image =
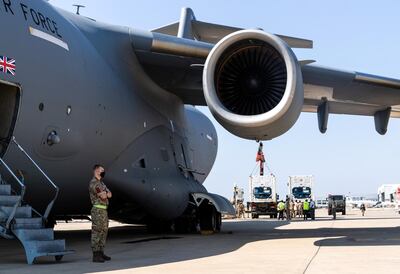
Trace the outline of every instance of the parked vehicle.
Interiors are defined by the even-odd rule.
[[[336,212],[334,213],[340,212],[343,214],[341,215],[346,215],[346,199],[344,195],[329,195],[328,198],[328,215],[333,215],[334,211]]]
[[[249,181],[249,193],[250,195],[248,204],[247,202],[247,207],[251,214],[251,218],[257,218],[261,215],[268,215],[272,218],[277,218],[277,203],[276,184],[276,180],[275,176],[271,174],[266,176],[250,176]]]

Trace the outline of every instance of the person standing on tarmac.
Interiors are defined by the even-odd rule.
[[[332,211],[333,219],[336,220],[336,209],[337,207],[335,199],[332,204]]]
[[[297,209],[298,217],[301,217],[299,218],[303,217],[303,203],[300,201],[298,201],[297,204]]]
[[[303,208],[304,220],[307,220],[310,209],[310,205],[308,201],[309,200],[305,200],[303,203]]]
[[[238,218],[245,218],[245,207],[243,203],[244,202],[239,202],[238,207]]]
[[[290,201],[289,196],[286,196],[285,207],[286,219],[289,220],[291,219],[290,205]]]
[[[105,171],[103,166],[96,164],[93,169],[93,177],[89,184],[89,191],[90,199],[92,204],[91,215],[92,224],[91,239],[91,246],[93,253],[93,262],[99,263],[103,263],[111,259],[110,257],[104,254],[104,249],[106,241],[108,230],[108,215],[107,210],[109,202],[108,200],[112,197],[112,193],[106,186],[103,181],[105,175]]]
[[[296,205],[294,200],[292,198],[290,201],[290,212],[291,218],[295,218],[296,217],[295,210]]]
[[[364,203],[363,202],[360,206],[360,209],[363,217],[365,214],[366,208]]]
[[[280,219],[284,220],[284,219],[285,203],[281,200],[278,204],[278,220],[282,220]]]
[[[312,220],[315,220],[315,203],[311,198],[310,200],[310,216]]]

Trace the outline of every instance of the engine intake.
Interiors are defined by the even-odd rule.
[[[264,113],[271,110],[282,100],[286,87],[287,74],[284,60],[275,48],[264,42],[259,40],[238,41],[228,48],[222,55],[216,64],[215,77],[215,85],[218,98],[226,108],[234,113],[242,115],[255,115]]]
[[[303,82],[299,64],[294,54],[287,44],[276,36],[257,30],[244,30],[230,34],[216,44],[208,56],[203,73],[203,88],[206,101],[213,115],[227,130],[236,135],[244,138],[261,140],[274,138],[282,134],[291,128],[300,114],[303,103]]]

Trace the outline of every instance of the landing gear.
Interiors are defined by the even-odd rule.
[[[63,255],[56,255],[55,258],[56,262],[61,262],[61,261],[63,257]]]
[[[174,229],[175,233],[183,234],[190,233],[196,233],[197,231],[197,225],[196,218],[186,217],[180,217],[174,221]]]
[[[199,215],[199,222],[201,231],[205,231],[220,232],[222,224],[222,217],[220,213],[216,211],[215,207],[211,205],[205,205],[200,208]]]

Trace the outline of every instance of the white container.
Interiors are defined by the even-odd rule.
[[[249,179],[249,201],[252,202],[258,203],[259,202],[275,202],[277,201],[276,188],[276,179],[275,177],[272,173],[271,175],[259,176],[250,176]]]
[[[314,191],[314,176],[312,175],[299,175],[295,176],[289,176],[288,183],[288,194],[291,199],[299,201],[303,201],[312,199],[315,200]]]

